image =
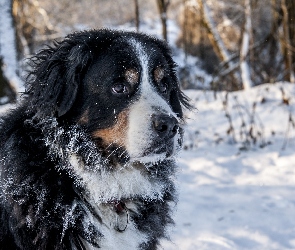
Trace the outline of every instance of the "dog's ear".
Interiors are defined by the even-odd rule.
[[[66,114],[72,106],[75,100],[79,87],[83,72],[91,59],[91,52],[78,36],[68,37],[64,41],[55,43],[54,46],[48,47],[44,49],[31,59],[34,69],[34,71],[29,74],[27,82],[27,90],[28,98],[30,103],[29,108],[36,110],[37,115],[42,116],[55,116],[60,117]]]
[[[193,106],[191,106],[189,98],[178,88],[174,88],[176,89],[172,89],[170,96],[170,104],[172,108],[173,112],[175,112],[179,118],[183,119],[183,111],[182,106],[190,110],[193,109]]]
[[[179,118],[182,118],[183,117],[183,113],[180,101],[179,94],[176,90],[177,89],[173,89],[171,92],[170,97],[170,104],[174,113],[176,113]]]

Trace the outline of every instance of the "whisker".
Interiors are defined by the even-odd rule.
[[[119,156],[120,157],[122,157],[123,154],[127,153],[127,152],[126,148]]]
[[[106,148],[107,149],[111,147],[115,142],[111,142]]]
[[[123,145],[119,145],[119,147],[118,147],[111,152],[106,158],[109,159],[109,157],[113,154],[118,150],[123,147]]]

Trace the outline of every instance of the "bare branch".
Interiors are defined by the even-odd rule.
[[[242,39],[242,43],[240,51],[240,66],[242,82],[244,87],[244,89],[249,89],[252,87],[252,83],[250,69],[249,65],[247,61],[247,56],[249,52],[249,48],[251,29],[251,25],[252,27],[251,20],[251,5],[250,0],[245,0],[245,21],[243,34]]]

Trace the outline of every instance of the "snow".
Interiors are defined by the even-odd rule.
[[[179,190],[179,200],[175,217],[176,224],[171,233],[171,242],[163,241],[163,249],[199,250],[238,249],[268,249],[295,249],[295,222],[293,218],[295,214],[295,156],[294,152],[295,144],[295,127],[291,128],[288,135],[289,139],[286,148],[282,150],[288,125],[288,118],[291,113],[294,120],[295,114],[295,84],[281,83],[258,86],[249,90],[230,93],[228,97],[229,101],[228,108],[233,120],[233,126],[236,132],[241,125],[240,116],[235,113],[236,103],[235,99],[247,109],[251,109],[253,102],[256,102],[256,120],[259,116],[264,135],[264,139],[267,144],[263,147],[251,144],[246,150],[237,132],[235,144],[227,133],[229,124],[224,112],[222,102],[226,93],[217,93],[217,99],[214,99],[214,93],[210,91],[186,91],[186,94],[190,97],[197,108],[197,112],[191,112],[188,116],[185,145],[191,148],[180,153],[178,182]],[[283,105],[281,88],[283,88],[290,105]],[[248,120],[245,125],[250,125]]]

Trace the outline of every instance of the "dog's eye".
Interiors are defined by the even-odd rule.
[[[112,92],[116,94],[128,94],[129,92],[129,90],[127,86],[121,83],[119,84],[117,84],[112,87]]]
[[[168,85],[165,83],[159,83],[159,88],[160,92],[166,94],[168,90]]]

